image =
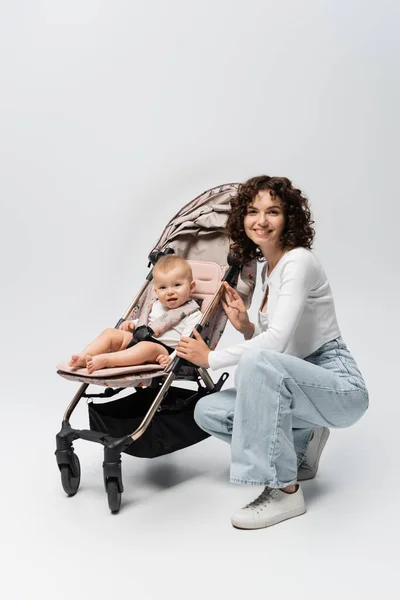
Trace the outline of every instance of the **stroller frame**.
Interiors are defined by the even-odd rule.
[[[70,417],[81,399],[86,398],[100,397],[105,398],[114,396],[126,388],[108,388],[101,394],[87,394],[86,391],[90,384],[83,382],[68,406],[63,417],[61,429],[56,436],[56,449],[55,453],[58,467],[61,474],[61,480],[64,491],[70,496],[75,495],[79,487],[81,473],[79,459],[74,450],[73,442],[78,439],[83,439],[88,441],[102,444],[104,448],[103,475],[105,490],[107,494],[109,507],[112,513],[119,513],[123,488],[121,466],[121,453],[125,451],[141,437],[149,426],[156,412],[161,409],[160,405],[183,367],[187,365],[194,367],[197,378],[198,387],[197,396],[201,396],[219,391],[228,377],[228,373],[223,373],[215,384],[206,369],[195,365],[176,356],[161,375],[157,375],[153,378],[157,380],[164,379],[161,385],[157,381],[155,386],[152,378],[149,387],[156,387],[160,386],[159,390],[138,427],[131,434],[116,438],[107,433],[88,429],[76,429],[70,426]],[[201,334],[223,294],[225,281],[234,286],[242,266],[234,255],[229,255],[227,261],[229,266],[221,281],[219,286],[196,329]],[[152,280],[152,268],[140,290],[114,328],[117,328],[129,316]],[[154,265],[160,257],[166,254],[174,253],[173,249],[168,248],[164,250],[151,253],[149,266]],[[200,385],[200,381],[204,382],[204,386]]]

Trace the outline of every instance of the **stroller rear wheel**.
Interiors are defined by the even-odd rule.
[[[108,499],[108,504],[111,511],[114,514],[118,513],[120,509],[121,501],[121,494],[119,490],[118,479],[114,478],[107,479],[106,488]]]
[[[64,464],[60,466],[61,478],[62,487],[68,496],[74,496],[78,490],[80,484],[80,480],[81,472],[79,459],[77,455],[72,451],[72,458],[76,474],[75,476],[70,465]]]

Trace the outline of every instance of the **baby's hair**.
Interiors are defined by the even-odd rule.
[[[170,254],[172,255],[166,255],[160,258],[155,265],[153,269],[153,276],[157,276],[157,272],[167,273],[177,267],[181,267],[184,273],[184,277],[191,281],[193,280],[193,276],[191,267],[189,263],[183,258],[179,256]]]

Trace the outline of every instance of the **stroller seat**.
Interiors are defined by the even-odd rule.
[[[107,368],[95,371],[90,374],[86,368],[71,368],[66,361],[57,365],[58,374],[68,379],[85,383],[93,383],[107,387],[115,386],[122,387],[129,387],[141,385],[145,385],[148,380],[163,374],[164,370],[156,363],[131,366]],[[188,260],[191,266],[196,287],[192,297],[199,303],[200,312],[204,313],[214,296],[220,285],[225,270],[219,265],[213,262]],[[152,285],[151,284],[145,298],[149,300],[154,294]],[[140,310],[134,310],[130,316],[134,313],[135,318],[140,317]],[[143,301],[140,306],[143,307],[144,303]]]

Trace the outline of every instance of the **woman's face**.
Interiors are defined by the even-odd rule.
[[[280,247],[280,239],[284,230],[285,224],[285,219],[281,202],[278,197],[272,198],[268,189],[258,192],[258,193],[247,207],[247,213],[244,218],[244,227],[246,235],[258,246],[260,247],[262,251],[274,248]]]

